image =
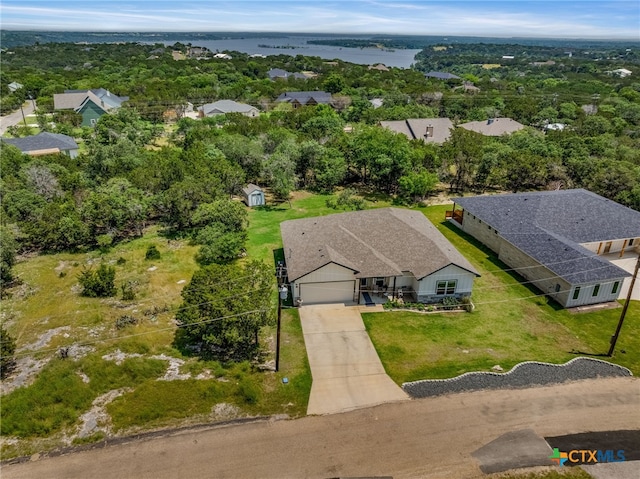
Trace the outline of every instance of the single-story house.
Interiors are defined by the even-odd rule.
[[[381,63],[377,63],[379,64],[368,65],[368,70],[372,70],[385,71],[385,72],[389,71],[389,68],[385,65]]]
[[[492,118],[482,121],[474,121],[458,125],[459,127],[482,134],[486,136],[496,136],[509,135],[526,127],[524,125],[510,118]]]
[[[220,100],[213,103],[209,103],[201,106],[199,109],[199,117],[208,117],[230,113],[239,113],[245,116],[252,117],[257,117],[259,114],[259,110],[255,107],[247,104],[236,102],[232,100]]]
[[[550,296],[565,308],[618,300],[624,280],[631,275],[608,260],[620,258],[626,252],[636,251],[640,240],[640,213],[584,189],[563,190],[455,198],[453,210],[446,213],[455,224],[497,253],[500,259],[543,293]]]
[[[295,73],[289,72],[285,70],[277,68],[271,68],[267,73],[268,78],[273,81],[280,79],[281,80],[286,80],[290,78],[306,80],[309,76],[302,73]]]
[[[474,280],[479,274],[476,270],[431,223],[420,211],[395,208],[383,208],[286,221],[280,224],[287,277],[294,299],[298,304],[370,302],[374,295],[400,297],[408,301],[439,302],[446,297],[470,297]]]
[[[431,71],[427,73],[426,72],[425,77],[429,78],[433,78],[443,80],[458,80],[462,77],[457,76],[457,75],[446,72],[432,71]]]
[[[11,93],[15,92],[20,89],[23,88],[23,85],[17,82],[12,82],[8,84],[8,88]]]
[[[629,70],[624,68],[619,68],[621,69],[618,69],[606,72],[607,73],[611,75],[620,76],[618,77],[624,78],[631,75],[632,71]]]
[[[411,119],[395,121],[381,121],[380,125],[395,132],[404,134],[410,139],[420,139],[428,143],[442,144],[450,138],[451,130],[455,127],[449,118],[422,118],[420,119]]]
[[[314,106],[320,104],[326,104],[330,105],[332,101],[332,97],[330,93],[322,91],[300,91],[296,92],[286,92],[281,94],[276,100],[277,103],[286,102],[292,104],[293,108],[298,108],[302,106]]]
[[[249,183],[246,187],[242,189],[242,193],[243,201],[250,207],[258,206],[262,206],[266,204],[264,191],[258,186],[254,184]]]
[[[82,126],[94,126],[99,118],[112,110],[119,108],[130,97],[120,97],[102,88],[89,90],[66,90],[61,94],[54,94],[54,110],[60,110],[71,109],[81,114],[83,119]]]
[[[2,142],[17,147],[22,153],[34,156],[39,156],[51,154],[63,153],[72,158],[78,157],[78,145],[72,137],[66,135],[46,132],[42,132],[38,134],[21,138],[0,138]]]

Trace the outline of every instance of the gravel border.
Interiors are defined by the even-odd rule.
[[[630,370],[624,367],[601,360],[584,357],[577,357],[563,364],[555,364],[532,361],[523,362],[516,365],[509,371],[505,373],[483,372],[472,372],[463,374],[454,378],[443,379],[425,380],[403,383],[402,389],[413,398],[420,398],[437,396],[462,392],[490,389],[514,389],[563,383],[563,382],[604,377],[628,377],[633,376]]]

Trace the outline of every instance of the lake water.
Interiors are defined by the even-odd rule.
[[[206,40],[184,39],[179,41],[185,44],[190,43],[194,46],[206,47],[213,52],[232,51],[237,51],[249,54],[276,55],[292,55],[316,56],[329,60],[339,59],[348,62],[367,65],[381,63],[392,67],[409,68],[414,62],[414,56],[422,50],[410,49],[396,49],[392,51],[373,48],[352,48],[323,45],[306,44],[306,40],[320,39],[321,37],[310,37],[294,36],[296,37],[227,39],[223,40]],[[172,45],[176,42],[165,42],[166,45]]]

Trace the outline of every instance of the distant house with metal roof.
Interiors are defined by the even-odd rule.
[[[462,77],[457,76],[457,75],[446,72],[432,71],[431,71],[427,73],[426,72],[425,77],[429,78],[433,78],[443,80],[458,80]]]
[[[78,154],[78,145],[72,137],[66,135],[46,132],[42,132],[38,134],[21,138],[0,138],[2,142],[17,147],[22,153],[34,156],[40,156],[50,154],[64,153],[74,159]]]
[[[404,134],[410,139],[419,139],[429,143],[443,144],[448,139],[454,126],[449,118],[423,118],[419,119],[411,119],[395,121],[381,121],[380,125],[395,132]]]
[[[286,221],[280,224],[288,279],[295,299],[307,304],[322,303],[349,303],[372,302],[372,296],[402,297],[408,301],[439,302],[446,297],[463,298],[471,295],[474,280],[479,274],[466,258],[459,253],[436,227],[419,211],[396,208],[382,208]]]
[[[491,118],[483,121],[474,121],[458,125],[459,127],[482,134],[486,136],[498,136],[507,135],[523,129],[526,126],[510,118]]]
[[[236,102],[232,100],[220,100],[213,103],[210,103],[203,105],[198,109],[200,117],[208,117],[230,113],[239,113],[245,116],[252,117],[257,117],[259,114],[259,110],[255,107],[247,104]]]
[[[497,253],[498,258],[542,292],[551,297],[564,307],[574,307],[617,300],[625,288],[624,281],[631,274],[612,263],[612,254],[616,259],[637,250],[640,239],[640,213],[584,189],[550,191],[455,198],[453,210],[446,213],[455,224]],[[456,210],[456,206],[461,206],[463,210]]]
[[[99,118],[110,111],[118,108],[130,98],[125,96],[120,97],[103,88],[88,90],[66,90],[61,94],[54,94],[54,110],[61,110],[69,109],[81,114],[83,119],[82,126],[94,126]]]
[[[9,83],[8,86],[9,91],[12,93],[24,87],[23,86],[23,85],[19,83],[14,81],[14,82]]]
[[[258,206],[262,206],[266,204],[265,195],[263,190],[258,186],[254,184],[249,183],[246,187],[242,189],[242,194],[243,200],[247,206],[251,207]]]
[[[312,106],[320,104],[331,104],[332,98],[330,93],[322,91],[301,91],[297,92],[286,92],[281,94],[276,100],[277,104],[284,102],[292,104],[293,108],[298,108],[302,106]]]

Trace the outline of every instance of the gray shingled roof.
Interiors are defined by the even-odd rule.
[[[54,109],[78,109],[86,102],[88,98],[106,111],[112,108],[120,107],[124,101],[126,101],[130,98],[125,96],[120,97],[103,88],[88,90],[66,90],[61,94],[54,94]]]
[[[426,142],[440,144],[444,143],[451,136],[451,130],[455,127],[449,118],[422,118],[420,119],[411,119],[396,121],[381,121],[380,125],[393,131],[404,134],[410,139],[420,139]],[[429,127],[432,127],[432,135],[426,136]]]
[[[264,191],[260,187],[254,184],[250,183],[247,186],[242,189],[243,192],[247,197],[252,193],[256,191]]]
[[[283,93],[277,98],[276,102],[290,102],[297,101],[303,105],[306,105],[312,98],[319,104],[327,104],[331,102],[332,98],[330,93],[322,91],[299,91],[297,92],[287,92]]]
[[[501,136],[505,134],[510,134],[525,128],[525,126],[518,122],[510,118],[492,118],[492,119],[480,121],[474,121],[458,125],[459,127],[482,134],[486,136]]]
[[[257,109],[250,105],[233,101],[234,100],[220,100],[213,103],[205,104],[200,108],[206,116],[217,110],[218,111],[224,113],[246,113]]]
[[[428,220],[421,212],[395,208],[383,208],[281,222],[281,231],[289,279],[293,281],[325,265],[333,262],[353,270],[355,277],[401,276],[405,270],[420,279],[452,264],[479,275],[475,269]]]
[[[56,149],[63,151],[78,149],[78,145],[72,137],[65,135],[46,132],[42,132],[36,135],[19,138],[2,138],[1,140],[6,143],[14,146],[21,150],[24,153],[43,150]]]
[[[631,209],[583,189],[565,190],[455,198],[455,203],[460,205],[469,213],[496,229],[500,235],[540,263],[545,265],[555,273],[573,283],[580,283],[624,277],[627,273],[584,248],[579,244],[640,237],[640,212]]]

